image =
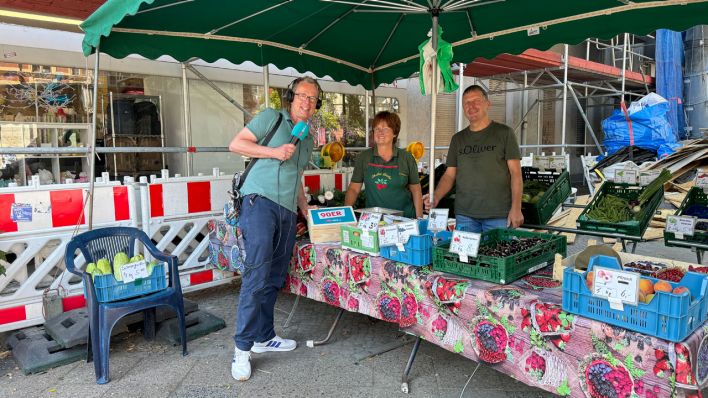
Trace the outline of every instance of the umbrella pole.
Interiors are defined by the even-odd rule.
[[[437,94],[438,88],[438,64],[437,60],[438,38],[438,17],[437,13],[433,13],[432,16],[432,38],[431,36],[433,52],[432,62],[433,68],[433,75],[431,81],[431,93],[432,91],[431,104],[430,141],[429,164],[429,193],[430,203],[435,203],[434,195],[435,181],[435,138]]]
[[[88,205],[88,230],[92,230],[94,193],[95,177],[96,172],[95,170],[96,146],[97,114],[98,90],[100,49],[98,44],[95,51],[95,61],[93,79],[92,121],[91,128],[89,158],[89,189],[88,194],[89,198]]]

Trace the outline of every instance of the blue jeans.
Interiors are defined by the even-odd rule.
[[[497,218],[485,219],[473,218],[462,215],[456,215],[456,229],[464,231],[480,233],[488,231],[492,229],[501,228],[507,228],[507,218]]]
[[[244,351],[250,350],[254,342],[264,342],[275,337],[274,324],[274,308],[279,290],[283,287],[293,253],[296,229],[296,214],[289,210],[262,196],[256,195],[248,195],[243,200],[242,208],[239,220],[245,242],[246,256],[236,317],[236,332],[234,339],[237,348]]]

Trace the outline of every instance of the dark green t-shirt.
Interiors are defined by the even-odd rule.
[[[452,137],[446,163],[448,167],[456,167],[456,186],[455,213],[474,218],[486,219],[507,217],[511,207],[511,194],[510,173],[506,160],[521,159],[520,150],[512,129],[505,125],[493,121],[490,125],[479,131],[474,132],[467,128],[457,133]]]
[[[416,163],[411,154],[399,148],[395,148],[392,159],[385,163],[378,155],[375,148],[371,148],[364,151],[357,157],[351,181],[355,183],[363,183],[366,190],[366,207],[381,207],[403,211],[405,217],[416,218],[415,209],[408,185],[420,184]]]

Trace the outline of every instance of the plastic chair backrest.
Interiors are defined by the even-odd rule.
[[[74,274],[81,276],[81,271],[76,269],[74,262],[77,249],[82,253],[87,264],[93,262],[97,262],[100,258],[105,258],[112,263],[114,258],[117,253],[122,252],[126,253],[130,258],[134,256],[136,245],[136,240],[146,244],[151,245],[152,243],[144,232],[138,229],[130,227],[108,227],[85,232],[74,237],[67,245],[66,251],[67,255],[65,260],[67,269]]]

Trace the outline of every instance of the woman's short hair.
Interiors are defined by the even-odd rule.
[[[387,111],[381,111],[375,115],[372,125],[372,129],[382,122],[385,122],[389,128],[393,129],[394,135],[393,144],[395,145],[399,136],[401,127],[401,121],[398,115],[395,113]]]

